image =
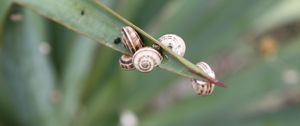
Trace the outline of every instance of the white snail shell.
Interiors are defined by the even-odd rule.
[[[135,52],[132,58],[134,66],[138,71],[143,72],[149,72],[153,70],[153,68],[159,65],[160,65],[161,61],[162,61],[162,57],[160,53],[156,50],[150,47],[145,47],[140,49],[136,52]]]
[[[124,27],[123,27],[121,31],[122,35],[121,39],[123,44],[124,44],[125,47],[128,48],[131,53],[135,53],[138,50],[143,47],[143,43],[137,32],[131,27],[130,26],[126,26]]]
[[[194,79],[190,80],[192,81],[192,87],[197,94],[200,95],[204,96],[211,95],[214,89],[215,85],[213,83],[203,80],[199,80]],[[200,63],[195,64],[199,67],[206,73],[210,76],[210,77],[215,78],[215,74],[214,72],[207,63],[203,62],[198,62]]]
[[[180,37],[176,35],[172,34],[168,34],[161,36],[159,39],[159,40],[162,44],[166,46],[176,53],[181,56],[184,56],[186,50],[186,46],[184,40]]]
[[[120,67],[124,70],[131,70],[135,69],[135,68],[132,61],[132,57],[128,55],[122,55],[119,60]]]

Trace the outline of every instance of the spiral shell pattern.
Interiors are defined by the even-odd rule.
[[[162,61],[162,57],[160,53],[156,50],[150,47],[145,47],[141,49],[140,49],[136,52],[135,53],[132,58],[133,60],[134,67],[139,71],[142,72],[149,72],[153,70],[153,68],[159,65],[160,65],[161,61]]]
[[[203,80],[199,80],[194,79],[190,80],[192,81],[192,87],[197,94],[200,95],[204,96],[211,95],[214,89],[215,85],[213,83]],[[198,62],[200,63],[195,64],[199,67],[206,73],[210,76],[210,77],[215,78],[215,74],[214,72],[207,63],[203,62]]]
[[[143,47],[143,43],[137,32],[131,27],[130,26],[126,26],[122,28],[121,32],[122,36],[121,39],[123,44],[131,53],[135,53],[138,50]]]
[[[120,67],[124,70],[131,70],[135,69],[135,68],[132,61],[132,57],[128,55],[122,55],[119,60]]]
[[[171,49],[172,51],[181,56],[184,56],[186,50],[186,46],[184,40],[180,37],[176,35],[172,34],[168,34],[161,36],[159,39],[160,42],[164,45]]]

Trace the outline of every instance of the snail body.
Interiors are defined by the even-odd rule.
[[[141,72],[149,72],[153,70],[153,68],[159,65],[160,65],[161,61],[162,61],[162,57],[160,53],[156,50],[150,47],[144,47],[135,52],[132,58],[133,64],[136,69]]]
[[[125,55],[125,54],[121,56],[119,60],[120,67],[124,70],[131,70],[135,69],[135,68],[132,61],[132,57],[128,55]]]
[[[159,38],[159,42],[160,42],[164,45],[171,49],[172,51],[181,56],[184,56],[186,50],[186,46],[184,40],[180,37],[174,34],[167,34],[165,35],[164,35]]]
[[[214,89],[215,85],[213,83],[203,80],[199,80],[194,79],[190,80],[192,81],[192,88],[195,90],[193,91],[199,95],[204,96],[211,95]],[[215,78],[215,74],[214,72],[207,63],[203,62],[198,62],[200,63],[195,64],[211,77],[214,78]]]
[[[138,50],[143,47],[143,43],[137,32],[131,27],[130,26],[126,26],[122,28],[121,32],[122,36],[121,39],[123,44],[131,53],[135,53]]]

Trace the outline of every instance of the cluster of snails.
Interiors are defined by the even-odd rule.
[[[153,70],[156,66],[160,65],[163,59],[162,55],[159,51],[159,46],[158,48],[154,47],[159,45],[154,45],[152,49],[152,47],[145,47],[141,39],[138,34],[133,28],[129,26],[126,26],[122,28],[121,32],[122,36],[121,35],[121,40],[124,46],[133,54],[132,56],[125,54],[122,55],[119,60],[120,67],[125,70],[133,70],[135,69],[141,72],[149,72]],[[172,34],[167,34],[160,37],[159,40],[162,44],[170,49],[180,56],[184,56],[186,48],[184,40],[180,37],[176,35]],[[210,95],[213,91],[215,86],[213,83],[203,80],[201,80],[191,79],[193,88],[196,93],[203,96]],[[196,64],[200,68],[210,76],[210,77],[215,78],[215,76],[214,72],[210,67],[209,65],[204,62],[200,62]]]
[[[133,55],[134,56],[130,56],[125,54],[121,56],[119,60],[120,66],[122,69],[127,70],[131,70],[135,69],[141,72],[149,72],[153,70],[156,66],[160,65],[161,61],[163,60],[162,56],[159,52],[159,51],[154,49],[154,48],[149,47],[145,47],[141,39],[138,34],[134,29],[129,26],[125,26],[127,27],[123,27],[121,31],[122,35],[121,39],[123,44]]]

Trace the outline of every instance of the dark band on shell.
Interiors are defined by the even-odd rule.
[[[143,43],[137,32],[131,27],[130,26],[127,26],[123,27],[121,31],[122,35],[123,36],[121,38],[122,42],[127,49],[132,53],[134,53],[138,50],[143,47]]]
[[[204,96],[211,95],[214,89],[215,85],[212,83],[205,80],[201,80],[191,79],[192,83],[192,88],[195,90],[193,91],[199,95]],[[215,78],[215,74],[213,70],[211,69],[209,65],[204,62],[200,62],[196,65],[200,68],[211,77],[214,78]]]
[[[135,69],[135,68],[132,61],[132,57],[128,55],[122,55],[119,60],[120,67],[125,70],[131,70]]]

